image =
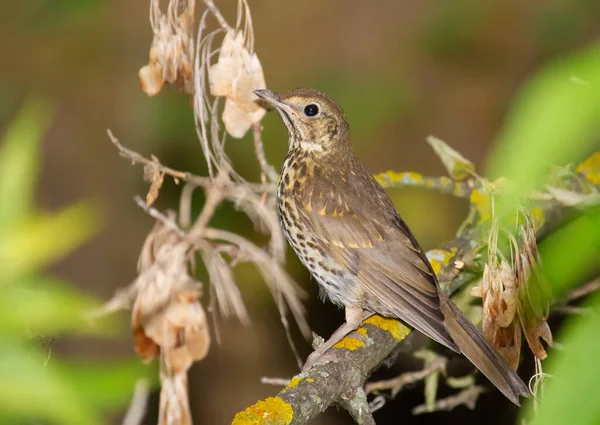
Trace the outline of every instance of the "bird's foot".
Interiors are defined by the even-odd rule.
[[[320,347],[316,349],[309,355],[303,367],[303,370],[308,370],[312,368],[320,359],[325,352],[327,350],[321,350],[322,345],[320,345]]]

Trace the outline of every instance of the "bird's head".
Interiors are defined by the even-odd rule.
[[[299,88],[279,94],[268,90],[259,90],[253,91],[257,96],[274,107],[280,114],[288,130],[290,138],[290,147],[299,148],[303,150],[322,152],[330,152],[338,148],[346,147],[349,143],[349,128],[345,114],[338,104],[325,94],[313,89]]]

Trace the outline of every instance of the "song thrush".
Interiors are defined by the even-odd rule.
[[[278,208],[280,220],[288,241],[300,259],[320,285],[322,293],[334,303],[345,307],[346,322],[308,358],[311,363],[347,334],[358,328],[364,318],[374,313],[400,319],[446,347],[463,354],[513,403],[519,404],[519,396],[528,396],[528,388],[495,349],[486,341],[481,333],[441,290],[435,274],[422,249],[384,190],[355,156],[350,143],[349,128],[344,112],[329,96],[312,89],[297,89],[280,94],[267,90],[256,90],[256,95],[276,108],[289,131],[289,150],[282,169],[278,190]]]

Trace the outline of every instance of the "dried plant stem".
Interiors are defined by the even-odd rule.
[[[136,383],[133,396],[129,407],[126,413],[123,421],[123,425],[140,425],[145,415],[146,411],[150,388],[149,383],[147,379],[139,379]]]
[[[583,297],[587,295],[600,289],[600,277],[591,281],[579,288],[578,288],[570,293],[567,298],[567,301],[572,301]]]
[[[187,172],[179,171],[163,165],[155,159],[149,159],[143,156],[138,153],[123,146],[110,130],[106,131],[112,143],[116,146],[119,151],[119,155],[132,161],[132,164],[141,164],[145,166],[149,165],[157,167],[158,171],[171,176],[178,182],[182,180],[204,188],[209,188],[216,185],[212,178],[200,176]],[[273,184],[245,183],[247,187],[256,193],[275,193],[275,188]],[[229,185],[220,185],[224,190],[229,188]]]
[[[266,159],[262,138],[262,129],[260,123],[256,123],[252,125],[253,131],[253,137],[254,141],[255,153],[262,171],[262,175],[266,177],[270,182],[276,182],[278,179],[278,175],[274,167],[269,164]]]
[[[378,391],[391,390],[393,397],[406,385],[418,382],[424,379],[434,373],[445,371],[448,360],[444,357],[437,357],[430,364],[420,371],[410,372],[404,373],[392,379],[370,382],[366,384],[365,389],[366,394],[370,394]]]
[[[118,148],[120,156],[124,157],[131,160],[133,164],[139,163],[145,165],[158,165],[161,171],[175,178],[188,181],[204,187],[212,185],[212,181],[208,178],[194,175],[190,173],[178,171],[162,165],[155,160],[148,159],[133,151],[123,146],[113,134],[110,128],[107,133],[112,143]]]
[[[269,385],[283,386],[283,387],[287,386],[290,382],[291,380],[288,378],[268,377],[261,377],[261,383]]]
[[[411,411],[414,415],[436,411],[449,411],[461,405],[464,405],[470,409],[474,409],[479,395],[484,392],[484,388],[480,386],[475,385],[467,388],[459,392],[458,394],[450,396],[446,398],[437,400],[434,405],[433,410],[428,408],[425,404],[417,406]]]
[[[213,15],[217,20],[220,26],[224,29],[228,31],[233,31],[233,29],[227,22],[221,13],[215,5],[213,0],[204,0],[205,5],[206,3],[207,8]]]
[[[179,227],[176,222],[172,219],[163,214],[155,208],[149,207],[147,205],[141,197],[137,196],[134,199],[139,207],[143,209],[147,214],[159,221],[168,229],[176,233],[179,237],[183,238],[186,234]]]
[[[190,229],[186,237],[192,244],[198,239],[202,239],[202,233],[212,217],[216,209],[223,199],[223,191],[217,186],[213,186],[206,190],[206,199],[202,211]],[[216,180],[220,180],[218,176]]]

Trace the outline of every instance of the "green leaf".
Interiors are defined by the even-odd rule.
[[[588,425],[595,425],[600,423],[600,403],[598,403],[598,384],[600,380],[600,370],[597,366],[597,358],[600,351],[600,339],[598,335],[600,327],[600,294],[596,294],[588,305],[595,309],[593,314],[578,316],[573,316],[561,330],[558,338],[565,349],[554,353],[549,359],[545,372],[553,375],[547,382],[546,397],[542,400],[541,409],[531,425],[561,425],[565,424]],[[531,401],[526,408],[526,415],[531,414],[532,405]]]
[[[31,211],[31,206],[39,168],[39,151],[40,143],[48,128],[52,115],[52,108],[48,103],[40,99],[35,98],[29,100],[22,108],[7,130],[0,146],[0,235],[3,234]]]
[[[89,314],[100,305],[89,297],[82,294],[75,288],[53,278],[35,278],[26,280],[21,280],[15,284],[3,286],[0,291],[0,334],[15,334],[22,335],[26,332],[30,335],[53,335],[59,333],[114,333],[115,323],[112,317],[100,320],[92,319]]]
[[[600,256],[600,207],[596,207],[556,231],[548,237],[540,244],[539,249],[545,273],[548,277],[553,287],[553,294],[559,295],[576,283],[589,276],[594,269],[598,267],[598,260]]]
[[[428,135],[427,140],[446,168],[450,176],[455,180],[464,180],[474,175],[475,167],[471,161],[465,158],[457,151],[450,147],[447,143],[436,137]]]
[[[0,239],[0,282],[13,278],[20,274],[28,273],[50,264],[56,260],[63,257],[87,240],[99,230],[100,220],[97,206],[90,202],[79,202],[53,215],[39,215],[24,222],[5,237]]]
[[[489,170],[492,177],[507,177],[512,183],[517,197],[524,197],[542,183],[552,165],[574,162],[579,163],[595,146],[600,125],[600,44],[595,44],[590,48],[574,56],[549,66],[531,80],[521,91],[508,117],[508,121],[489,158]]]
[[[85,401],[75,385],[70,380],[68,375],[52,361],[45,365],[30,347],[15,342],[0,338],[0,374],[2,382],[0,386],[0,404],[4,415],[37,420],[45,420],[67,425],[93,425],[101,423],[100,419]]]

